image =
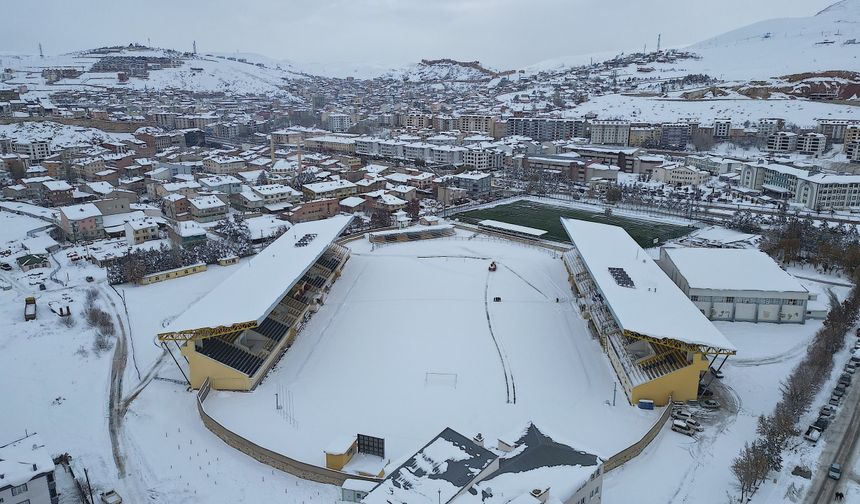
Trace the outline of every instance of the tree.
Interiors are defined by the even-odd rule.
[[[622,199],[622,193],[621,189],[617,186],[612,186],[607,189],[606,194],[606,201],[610,203],[616,203]]]
[[[376,209],[371,216],[371,228],[382,228],[391,226],[391,216],[386,210],[382,209]]]
[[[405,210],[411,219],[415,220],[419,217],[420,211],[420,204],[417,198],[409,201],[406,206]]]

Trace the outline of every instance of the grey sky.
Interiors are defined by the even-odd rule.
[[[620,0],[160,0],[134,1],[112,0],[28,0],[3,2],[4,22],[0,34],[0,52],[35,53],[39,42],[52,54],[105,45],[151,40],[152,45],[190,50],[194,39],[200,52],[254,52],[275,58],[304,62],[350,64],[391,67],[414,62],[424,58],[448,57],[465,60],[478,60],[498,68],[516,68],[549,59],[577,54],[638,49],[646,43],[653,49],[658,33],[662,33],[664,46],[686,45],[766,18],[810,16],[835,0]]]

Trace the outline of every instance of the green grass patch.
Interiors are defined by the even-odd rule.
[[[560,222],[561,217],[571,218],[619,226],[625,229],[641,247],[653,247],[655,238],[659,239],[659,243],[685,235],[693,231],[693,227],[647,221],[614,215],[606,216],[605,214],[538,203],[530,201],[517,201],[517,202],[501,205],[495,207],[465,212],[456,215],[461,221],[474,224],[482,220],[488,219],[535,228],[547,231],[546,239],[562,242],[570,242]]]

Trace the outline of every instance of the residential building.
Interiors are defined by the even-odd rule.
[[[33,433],[4,445],[0,446],[0,472],[3,476],[0,480],[0,502],[12,504],[58,504],[59,496],[56,488],[55,473],[55,466],[51,454],[39,434]]]
[[[243,158],[235,156],[212,156],[203,160],[203,167],[206,172],[214,174],[235,174],[245,169],[246,167],[246,162]]]
[[[199,223],[204,223],[222,219],[227,216],[228,206],[217,196],[211,195],[188,198],[189,207],[192,218]]]
[[[575,137],[587,137],[589,123],[581,119],[530,118],[515,118],[508,118],[506,122],[506,132],[507,136],[525,136],[537,141],[546,141],[569,140]]]
[[[783,130],[785,126],[785,120],[781,118],[763,118],[758,121],[757,135],[761,138],[767,139],[772,135]]]
[[[352,119],[349,114],[339,113],[328,114],[327,122],[330,131],[337,133],[342,133],[348,131],[352,125]]]
[[[129,246],[136,245],[151,240],[159,239],[158,226],[154,219],[149,217],[138,219],[134,219],[129,221],[124,224],[125,230],[125,236]]]
[[[168,227],[168,235],[174,244],[185,247],[206,242],[207,238],[206,231],[197,222],[189,220],[190,221],[181,221],[177,222],[173,225]]]
[[[860,175],[846,175],[826,173],[820,171],[803,169],[785,165],[760,163],[745,163],[742,168],[739,184],[745,187],[762,191],[792,203],[796,203],[813,210],[820,211],[840,210],[860,208]]]
[[[492,178],[492,174],[478,171],[468,171],[453,176],[453,183],[458,187],[466,190],[470,198],[480,198],[489,194],[492,188],[491,184]]]
[[[330,198],[340,199],[357,194],[358,190],[356,184],[343,179],[329,181],[306,184],[301,187],[306,200],[311,201],[319,199]]]
[[[666,123],[661,125],[661,130],[660,147],[664,149],[675,150],[685,150],[691,139],[691,126],[689,123],[679,122],[677,123]]]
[[[353,154],[355,153],[355,139],[356,135],[343,135],[328,135],[312,137],[306,139],[304,145],[307,149],[325,152],[331,152]]]
[[[827,138],[824,134],[811,132],[809,132],[799,135],[798,134],[796,145],[797,151],[801,154],[819,156],[824,153],[827,143]]]
[[[714,175],[719,175],[736,172],[740,172],[743,163],[739,161],[727,158],[723,158],[714,156],[700,155],[690,155],[685,158],[686,164],[708,172]]]
[[[713,137],[716,139],[725,139],[731,137],[731,128],[732,124],[731,119],[722,118],[720,119],[715,119],[714,123],[713,132]]]
[[[845,137],[848,132],[848,128],[852,126],[856,127],[860,127],[860,119],[818,119],[818,132],[824,134],[834,142],[837,143],[841,143],[845,142]]]
[[[625,146],[629,145],[630,124],[629,121],[619,120],[596,120],[591,123],[591,143],[598,145],[612,145]]]
[[[71,241],[86,240],[91,240],[103,238],[105,234],[102,212],[93,203],[85,203],[83,204],[60,207],[60,227],[67,239]]]
[[[492,133],[494,128],[497,117],[491,115],[473,114],[464,114],[456,117],[457,125],[456,129],[466,132],[472,132],[479,131],[485,133]]]
[[[340,209],[338,198],[322,198],[315,200],[309,201],[296,205],[289,210],[286,215],[289,221],[294,224],[325,219],[337,215]]]
[[[792,132],[779,131],[768,136],[767,139],[766,150],[770,152],[779,153],[787,153],[794,152],[797,148],[797,134]]]
[[[28,156],[30,162],[40,162],[51,155],[52,153],[49,140],[43,140],[36,139],[28,141],[23,139],[22,141],[14,140],[13,145],[14,153],[21,155]]]

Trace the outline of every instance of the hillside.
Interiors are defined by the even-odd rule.
[[[754,80],[807,72],[860,68],[860,20],[860,0],[843,0],[811,17],[775,19],[759,22],[692,45],[688,49],[701,55],[702,59],[690,66],[691,71],[710,74],[728,80]]]
[[[41,57],[37,55],[0,55],[0,67],[13,70],[12,78],[4,82],[5,85],[25,85],[33,92],[53,92],[65,89],[129,87],[135,89],[164,90],[175,89],[198,92],[230,91],[241,94],[275,94],[287,97],[281,88],[286,79],[302,78],[303,74],[290,63],[273,60],[257,55],[215,54],[197,55],[170,50],[139,47],[111,47],[60,55]],[[124,82],[119,76],[121,70],[130,77]]]
[[[465,62],[449,59],[425,60],[401,69],[388,72],[382,77],[391,79],[427,83],[450,82],[487,82],[496,77],[510,72],[500,72],[484,67],[477,61]]]

